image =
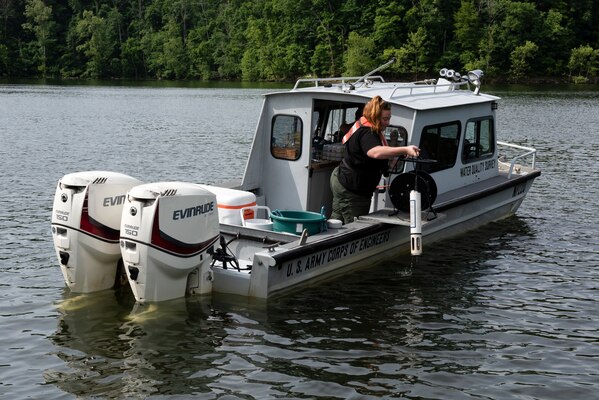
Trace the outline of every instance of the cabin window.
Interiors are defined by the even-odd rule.
[[[408,134],[406,128],[399,126],[393,126],[389,125],[386,129],[384,133],[388,143],[388,145],[392,147],[405,146],[407,145],[407,138]]]
[[[354,123],[359,110],[361,116],[361,105],[344,104],[339,106],[336,108],[331,108],[329,112],[328,119],[324,131],[324,139],[334,143],[341,141],[343,136]]]
[[[364,104],[360,103],[340,102],[324,100],[315,100],[313,109],[318,119],[316,122],[317,127],[313,131],[313,137],[316,143],[321,144],[325,141],[329,143],[334,143],[341,142],[343,136],[355,121],[357,116],[361,116]]]
[[[271,138],[271,153],[274,158],[294,161],[300,158],[302,145],[302,121],[298,116],[284,115],[276,115],[273,119],[272,123]]]
[[[489,117],[471,120],[467,121],[464,137],[462,152],[462,159],[464,163],[468,163],[493,156],[495,149],[495,143],[493,123],[493,119]]]
[[[423,168],[430,172],[438,171],[454,167],[458,152],[458,148],[461,125],[459,121],[452,122],[427,126],[423,128],[419,148],[421,149],[420,156],[423,158],[438,160],[433,164],[424,164]]]
[[[403,146],[407,146],[408,132],[404,127],[400,126],[388,126],[384,133],[389,146],[394,147]],[[404,163],[398,159],[393,159],[389,161],[390,172],[396,172],[403,171]]]

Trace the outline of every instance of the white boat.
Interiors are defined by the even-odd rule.
[[[536,149],[499,141],[495,128],[499,97],[480,93],[482,71],[473,71],[464,77],[450,70],[441,70],[441,78],[409,83],[385,82],[383,77],[374,75],[380,68],[362,77],[300,79],[291,90],[266,94],[243,177],[240,182],[224,184],[219,187],[201,185],[188,204],[177,183],[161,183],[154,189],[147,189],[141,197],[133,194],[144,192],[133,187],[123,205],[120,238],[123,266],[138,301],[158,301],[191,293],[226,293],[264,299],[298,289],[398,255],[425,251],[428,244],[515,214],[540,171],[535,166]],[[392,171],[372,198],[371,212],[346,225],[330,220],[332,197],[329,180],[342,155],[339,131],[342,124],[354,122],[356,112],[376,94],[392,105],[392,118],[386,133],[390,145],[414,144],[420,147],[423,159],[395,160]],[[205,191],[215,195],[219,217],[218,239],[211,227],[205,236],[197,235],[189,244],[181,234],[175,242],[193,251],[162,247],[143,232],[157,231],[156,225],[164,226],[168,217],[171,231],[178,232],[176,217],[203,218],[207,206],[191,213]],[[176,264],[197,256],[197,265],[186,264],[186,289],[159,296],[146,287],[151,261],[138,251],[143,246],[157,253],[168,253],[174,260],[159,262]],[[70,211],[58,210],[61,200],[55,200],[53,223],[56,250],[63,270],[68,269],[69,249],[61,246],[71,228],[81,234],[82,230],[63,221]],[[157,206],[170,196],[176,206],[172,217],[155,214],[132,221],[132,207],[149,213],[148,202]],[[88,183],[97,182],[101,174],[88,173]],[[59,183],[55,199],[64,198],[63,184]],[[206,195],[201,204],[208,204],[214,199]],[[413,191],[421,194],[421,202],[411,195]],[[167,237],[177,236],[160,231]]]

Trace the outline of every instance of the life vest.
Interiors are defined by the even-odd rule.
[[[342,144],[345,144],[358,129],[363,126],[366,127],[372,128],[373,126],[371,122],[366,119],[363,115],[360,119],[355,122],[348,132],[344,135],[342,140]],[[379,134],[383,146],[388,146],[387,140],[383,134]]]

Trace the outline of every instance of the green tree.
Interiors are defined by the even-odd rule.
[[[9,20],[13,17],[15,12],[14,7],[14,0],[0,0],[0,39],[4,40],[8,37]]]
[[[240,79],[242,75],[242,58],[247,48],[248,42],[246,34],[250,21],[260,17],[263,9],[262,1],[250,2],[242,0],[231,0],[222,4],[218,10],[214,22],[206,33],[208,39],[202,42],[202,54],[204,58],[204,63],[208,65],[215,79]]]
[[[41,0],[26,0],[25,10],[24,14],[28,21],[22,25],[24,29],[33,32],[35,37],[35,41],[33,45],[36,50],[34,54],[38,64],[37,68],[44,78],[47,76],[47,60],[48,48],[54,41],[52,33],[55,24],[52,20],[52,8],[48,6]]]
[[[249,19],[245,33],[246,46],[241,62],[243,80],[253,80],[257,79],[270,81],[291,80],[306,74],[309,69],[309,62],[311,55],[310,48],[313,42],[314,35],[310,26],[306,23],[310,10],[305,0],[294,1],[290,0],[263,0],[261,12],[256,14]]]
[[[217,36],[223,35],[223,31],[227,31],[231,24],[235,25],[234,16],[236,9],[234,2],[230,1],[221,5],[208,0],[202,0],[196,2],[196,10],[194,14],[193,27],[189,31],[186,42],[186,47],[189,59],[189,77],[204,79],[220,78],[213,71],[215,64],[215,56],[224,48],[218,46],[213,39]],[[241,45],[237,39],[227,39],[223,38],[225,46],[238,44]],[[232,11],[232,15],[223,16],[221,13],[226,14]],[[238,66],[234,75],[239,75],[239,68]]]
[[[180,26],[175,20],[170,19],[159,32],[147,32],[142,39],[142,46],[145,50],[149,73],[157,79],[184,79],[187,75],[187,58],[185,49],[181,35]]]
[[[185,79],[189,77],[189,57],[186,44],[189,30],[193,29],[192,19],[196,17],[192,12],[188,1],[154,0],[146,7],[144,18],[145,22],[139,40],[144,53],[143,57],[149,76],[158,79]]]
[[[9,33],[8,31],[9,27],[9,21],[14,13],[14,9],[13,0],[0,0],[0,76],[9,75],[9,65],[10,53],[8,45],[9,43],[8,39]]]
[[[507,71],[510,67],[510,58],[512,51],[522,43],[528,41],[537,43],[539,38],[539,32],[541,32],[542,20],[541,15],[532,3],[504,0],[499,3],[501,16],[502,17],[497,25],[497,30],[494,38],[495,42],[495,47],[492,54],[494,63],[503,70]]]
[[[599,46],[599,6],[596,0],[579,0],[575,1],[568,1],[564,7],[567,11],[569,20],[568,24],[573,31],[573,35],[576,39],[576,44],[580,45],[589,44],[596,46]]]
[[[251,19],[246,30],[247,48],[243,55],[241,63],[242,73],[242,78],[249,81],[264,80],[271,80],[275,77],[272,63],[273,55],[272,51],[273,47],[270,42],[272,35],[268,21],[264,19]]]
[[[374,44],[374,38],[362,36],[354,32],[350,32],[348,40],[348,48],[346,55],[345,67],[346,67],[345,75],[350,76],[361,76],[375,68],[375,55],[373,54]]]
[[[573,73],[580,77],[588,78],[592,76],[595,76],[598,68],[599,60],[599,49],[594,49],[588,45],[584,45],[577,48],[572,49],[568,65],[570,72],[570,76]]]
[[[124,11],[122,18],[123,33],[119,49],[120,53],[121,71],[123,77],[132,77],[137,79],[148,77],[148,71],[146,55],[142,40],[144,33],[149,30],[147,22],[143,17],[144,13],[143,1],[138,1],[136,7],[131,6]]]
[[[381,4],[376,10],[376,15],[374,19],[372,38],[378,48],[389,48],[400,47],[405,40],[406,36],[405,27],[403,23],[402,17],[405,13],[405,7],[397,1],[389,1],[388,4]]]
[[[147,72],[144,49],[141,38],[137,36],[133,36],[127,38],[123,43],[121,47],[122,66],[123,76],[139,79],[147,76]]]
[[[538,65],[541,70],[550,75],[560,75],[566,69],[567,57],[573,38],[573,34],[569,22],[559,10],[551,9],[543,14],[542,31],[540,35],[539,48],[539,58]]]
[[[517,47],[510,53],[511,67],[511,78],[522,78],[528,75],[533,66],[531,64],[535,59],[539,49],[537,45],[531,41],[527,41],[522,45]]]
[[[459,54],[459,59],[462,65],[466,65],[475,61],[481,37],[481,30],[479,16],[474,4],[473,0],[462,0],[459,8],[454,15],[455,23],[455,45],[453,46]]]
[[[480,37],[480,27],[479,16],[473,0],[462,0],[459,8],[455,13],[454,17],[455,21],[455,38],[459,43],[461,49],[469,51],[473,51],[476,50]]]
[[[459,8],[454,0],[421,0],[416,2],[412,2],[412,7],[407,11],[404,19],[409,32],[411,32],[412,38],[408,37],[408,41],[412,41],[411,48],[416,44],[415,39],[423,40],[418,51],[418,60],[417,65],[419,71],[425,71],[433,69],[438,69],[445,66],[448,62],[453,63],[453,59],[458,57],[454,54],[448,54],[453,37],[454,18],[453,11]]]
[[[122,16],[118,9],[104,5],[99,7],[99,14],[95,14],[95,11],[87,10],[83,11],[80,17],[74,17],[75,24],[73,30],[76,51],[84,56],[85,67],[81,73],[81,76],[95,78],[106,78],[122,76],[122,64],[120,58],[121,49],[123,48]]]
[[[408,40],[394,55],[397,59],[397,67],[400,72],[409,73],[413,73],[417,77],[419,72],[426,70],[428,68],[424,62],[426,54],[426,50],[425,45],[427,38],[424,28],[420,27],[416,32],[410,32],[408,35]]]
[[[314,74],[320,76],[332,76],[339,75],[343,69],[343,57],[340,57],[343,53],[345,49],[345,40],[348,35],[348,27],[344,24],[343,19],[337,10],[339,6],[336,1],[330,0],[312,0],[310,10],[312,11],[309,20],[312,26],[316,28],[316,43],[311,68]]]
[[[478,13],[480,17],[481,25],[481,32],[477,48],[477,55],[470,61],[464,60],[464,66],[465,70],[481,69],[484,70],[486,75],[490,76],[500,69],[495,64],[494,56],[496,49],[496,39],[500,17],[500,5],[503,0],[480,0],[478,4]]]
[[[107,77],[110,70],[111,60],[114,49],[114,32],[105,18],[95,15],[93,11],[85,10],[77,22],[75,29],[80,44],[77,46],[77,50],[83,53],[87,59],[86,67],[83,76],[95,78]]]
[[[0,44],[0,76],[4,75],[6,74],[8,70],[9,60],[9,54],[8,49],[4,44]]]

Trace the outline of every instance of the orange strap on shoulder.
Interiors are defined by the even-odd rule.
[[[373,126],[371,122],[367,120],[363,115],[360,119],[355,122],[348,132],[344,135],[342,140],[342,144],[345,144],[358,129],[363,126],[367,127],[371,127]],[[381,141],[384,146],[388,146],[387,140],[386,139],[382,133],[380,136]]]

